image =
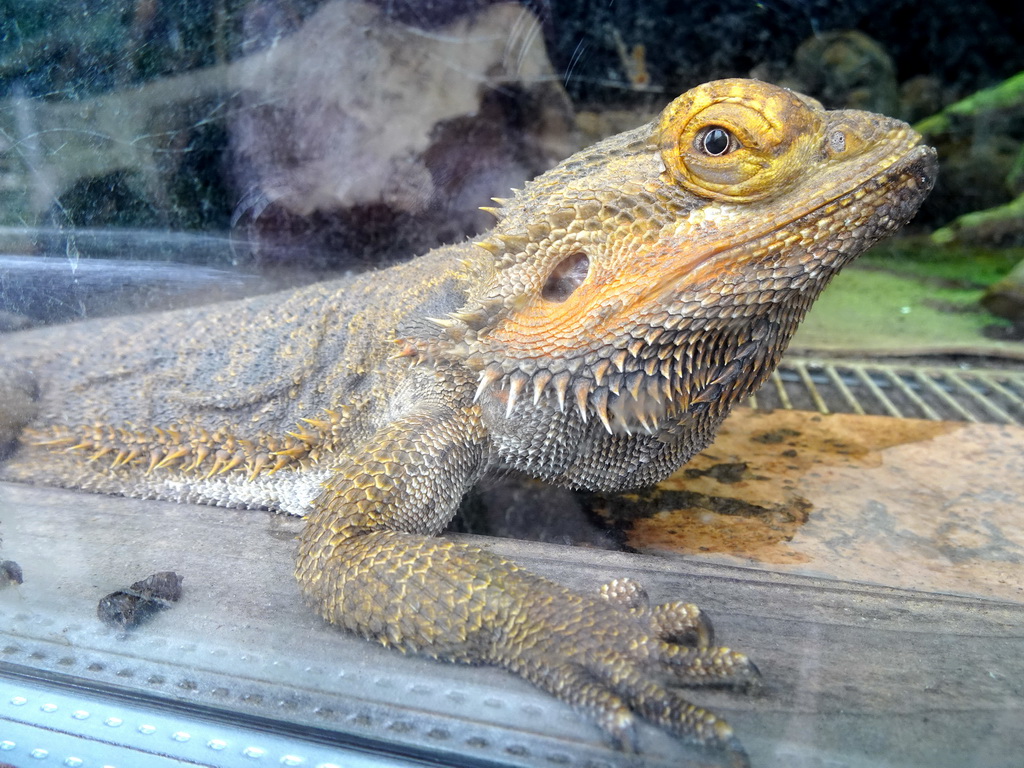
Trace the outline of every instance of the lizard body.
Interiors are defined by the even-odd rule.
[[[0,444],[9,454],[0,478],[127,495],[279,510],[308,516],[295,571],[305,595],[327,620],[389,645],[456,661],[501,664],[588,713],[620,746],[633,747],[636,714],[691,740],[743,754],[728,724],[678,696],[677,684],[749,684],[757,672],[743,654],[712,646],[709,626],[696,607],[677,602],[651,608],[640,586],[620,579],[594,595],[578,594],[471,546],[438,538],[466,490],[487,473],[514,470],[570,487],[613,490],[656,483],[705,446],[732,405],[752,393],[770,373],[807,308],[842,265],[910,220],[935,180],[935,155],[906,124],[866,112],[826,111],[814,100],[757,81],[726,80],[700,86],[675,99],[655,122],[596,144],[539,177],[495,210],[497,226],[477,242],[449,246],[388,270],[220,305],[23,332],[3,338],[0,363]]]

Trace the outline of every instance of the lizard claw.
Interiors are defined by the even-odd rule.
[[[548,689],[589,717],[604,731],[617,749],[630,754],[640,752],[636,714],[677,736],[707,749],[724,753],[734,768],[747,768],[749,761],[745,751],[728,723],[710,712],[689,702],[673,691],[650,679],[646,670],[640,666],[628,664],[613,671],[605,670],[598,672],[577,667],[555,671],[552,677],[557,687]],[[609,674],[609,679],[601,680],[599,674]]]
[[[544,615],[521,616],[529,631],[518,637],[522,643],[510,657],[516,662],[507,665],[595,721],[619,749],[630,752],[637,751],[637,716],[679,737],[708,749],[725,752],[733,766],[748,766],[749,760],[730,726],[716,715],[686,700],[676,689],[681,686],[729,686],[748,691],[758,683],[759,672],[745,655],[724,647],[712,646],[714,633],[710,622],[700,609],[690,603],[672,602],[651,606],[644,587],[629,579],[618,579],[602,586],[596,599],[580,595],[563,604],[553,594],[538,603]]]
[[[760,683],[760,671],[745,655],[724,647],[700,647],[694,648],[671,643],[662,643],[658,649],[660,661],[669,671],[673,684],[685,686],[727,686],[749,691]]]
[[[663,603],[651,610],[648,594],[641,584],[630,578],[620,578],[602,585],[599,591],[600,596],[629,610],[635,614],[648,617],[657,635],[667,642],[704,647],[712,646],[714,639],[714,632],[712,622],[696,605],[680,602]]]
[[[673,602],[658,605],[652,613],[651,622],[658,635],[667,642],[704,648],[712,647],[714,640],[714,629],[710,619],[698,606],[689,603]]]

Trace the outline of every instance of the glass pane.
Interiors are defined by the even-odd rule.
[[[654,602],[694,601],[714,623],[716,641],[747,654],[761,670],[762,688],[685,686],[682,696],[729,722],[752,765],[1008,766],[1024,749],[1019,721],[1024,543],[1017,524],[1024,481],[1022,16],[982,3],[608,3],[466,0],[9,0],[0,6],[0,767],[47,759],[66,765],[507,765],[742,765],[739,753],[640,722],[634,758],[595,724],[593,701],[572,707],[496,666],[447,664],[381,647],[321,620],[293,573],[305,521],[326,481],[364,467],[381,527],[427,532],[509,559],[590,599],[614,577],[642,582]],[[828,162],[879,141],[878,134],[851,129],[859,118],[819,110],[866,110],[907,122],[938,150],[938,181],[912,221],[842,270],[803,319],[833,256],[872,225],[817,212],[906,182],[867,167],[834,197]],[[722,78],[755,78],[808,95],[800,99],[745,81],[725,104],[771,92],[790,113],[753,99],[759,123],[725,110],[676,145],[658,121],[677,96]],[[541,669],[509,661],[550,687],[629,697],[626,679],[603,688],[599,654],[559,666],[567,622],[557,610],[539,626]],[[388,571],[401,558],[381,547],[373,577],[399,594],[385,638],[498,572],[444,571],[454,585],[423,601]],[[570,650],[635,625],[627,604]],[[754,342],[781,337],[802,320],[782,362]],[[373,494],[395,481],[417,489],[402,507]],[[703,448],[724,402],[737,406],[709,447]],[[910,184],[888,218],[918,205]],[[813,233],[830,227],[841,236],[826,249]],[[285,424],[268,413],[281,401],[295,412]],[[520,626],[493,621],[488,642]],[[692,645],[700,632],[677,629],[670,639]]]

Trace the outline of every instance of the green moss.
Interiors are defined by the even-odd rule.
[[[947,107],[938,113],[918,122],[913,128],[925,135],[935,135],[949,130],[954,118],[976,116],[990,111],[1011,108],[1024,103],[1024,72],[1021,72],[994,86],[977,92]]]
[[[921,354],[998,354],[1009,343],[988,338],[984,330],[991,325],[1006,325],[1005,321],[986,312],[978,302],[984,290],[978,285],[978,265],[972,263],[964,268],[965,256],[946,253],[941,249],[931,248],[935,259],[903,258],[893,254],[878,254],[843,271],[820,297],[799,330],[793,344],[795,349],[820,353],[851,353],[884,355]],[[1004,270],[995,254],[986,253],[985,279]]]
[[[1005,276],[1016,264],[1024,259],[1024,248],[991,248],[953,244],[939,247],[925,238],[902,238],[878,245],[858,260],[857,266],[862,269],[883,270],[895,275],[918,278],[931,288],[983,289]]]

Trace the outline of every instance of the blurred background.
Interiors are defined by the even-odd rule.
[[[974,338],[1011,357],[1021,336],[1022,273],[1010,274],[1024,254],[1024,74],[1024,15],[987,2],[723,0],[710,7],[703,3],[443,0],[77,0],[65,3],[6,0],[0,6],[0,312],[0,329],[240,295],[392,262],[486,229],[489,216],[477,210],[584,145],[649,120],[674,96],[707,79],[749,75],[813,95],[829,106],[876,110],[915,123],[940,150],[939,185],[904,238],[862,262],[877,274],[851,290],[895,293],[881,325],[924,335],[952,333],[945,352],[962,353]],[[882,283],[878,271],[896,276],[896,284]]]

